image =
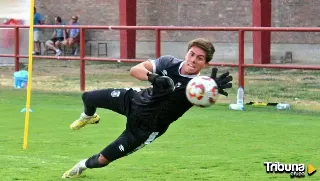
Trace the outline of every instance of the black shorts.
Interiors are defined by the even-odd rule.
[[[146,145],[149,144],[164,132],[160,132],[150,131],[146,129],[140,125],[135,123],[139,123],[139,116],[132,116],[131,104],[131,100],[135,94],[140,90],[136,89],[104,89],[94,91],[86,92],[85,99],[86,104],[98,108],[105,108],[126,116],[127,120],[126,128],[118,138],[110,144],[103,149],[100,153],[107,159],[111,162],[122,157],[130,154],[140,149]]]
[[[55,37],[50,40],[53,41],[53,43],[57,42],[57,41],[61,42],[65,39],[62,37]]]
[[[96,110],[96,108],[102,108],[111,110],[118,113],[126,116],[129,114],[130,108],[130,100],[132,97],[134,93],[132,89],[115,89],[109,88],[111,89],[106,89],[91,91],[83,93],[82,98],[84,102],[85,106],[91,109]]]

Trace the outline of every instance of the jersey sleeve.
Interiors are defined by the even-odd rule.
[[[175,64],[180,61],[182,61],[172,56],[168,55],[165,56],[162,56],[157,59],[153,60],[149,60],[150,63],[151,61],[153,68],[153,73],[157,73],[158,74],[163,70]]]
[[[39,22],[41,23],[43,21],[43,17],[39,14]]]

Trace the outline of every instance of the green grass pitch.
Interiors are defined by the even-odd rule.
[[[87,181],[102,181],[106,180],[121,181],[127,180],[134,181],[181,181],[206,180],[233,181],[250,180],[254,181],[263,180],[290,180],[289,174],[267,174],[263,163],[267,161],[287,163],[296,163],[311,164],[320,169],[320,151],[319,147],[320,131],[320,112],[315,112],[291,110],[287,111],[278,111],[273,107],[249,107],[243,112],[229,110],[225,104],[217,104],[209,108],[193,108],[177,121],[171,125],[167,133],[139,151],[127,157],[121,159],[104,168],[85,171],[82,177],[74,180]],[[80,93],[53,93],[32,91],[31,108],[35,111],[30,114],[28,150],[22,150],[25,113],[19,112],[25,105],[26,90],[0,89],[0,181],[22,180],[49,181],[61,180],[61,175],[80,160],[97,153],[116,138],[124,130],[126,118],[111,111],[99,109],[98,113],[102,119],[98,125],[90,125],[79,131],[71,131],[68,124],[77,119],[83,108]],[[307,176],[301,180],[320,180],[320,174],[316,173],[312,176]]]

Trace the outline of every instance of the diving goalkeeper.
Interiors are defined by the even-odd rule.
[[[82,160],[69,170],[64,173],[62,178],[72,178],[77,177],[83,173],[86,169],[101,168],[118,159],[128,155],[144,147],[166,132],[170,124],[174,122],[193,106],[188,100],[185,94],[186,84],[193,78],[199,75],[201,70],[206,67],[211,60],[215,51],[214,47],[210,41],[202,38],[198,38],[189,42],[187,52],[183,61],[172,56],[163,56],[155,60],[149,60],[141,63],[135,66],[130,69],[130,74],[138,80],[149,81],[153,86],[144,90],[134,89],[105,89],[86,92],[82,93],[82,98],[84,105],[84,111],[79,118],[70,125],[70,129],[77,130],[89,124],[95,124],[99,122],[100,118],[96,113],[96,108],[102,108],[111,110],[127,117],[126,128],[118,138],[108,145],[101,151],[87,159]],[[223,95],[229,96],[225,89],[232,87],[232,76],[227,72],[218,77],[216,76],[217,72],[217,68],[213,68],[211,76],[216,82],[218,86],[218,92]]]

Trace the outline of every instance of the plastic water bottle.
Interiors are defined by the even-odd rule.
[[[244,110],[244,106],[239,104],[230,104],[229,107],[229,109],[234,110],[238,110],[243,111]]]
[[[238,89],[237,94],[237,104],[239,105],[243,105],[244,103],[244,90],[241,85]]]
[[[244,109],[244,90],[241,86],[238,88],[237,95],[237,103],[235,104],[231,104],[229,105],[229,109],[235,110],[239,110],[243,111]]]
[[[280,110],[290,109],[290,104],[282,103],[278,103],[276,107],[279,111]]]

